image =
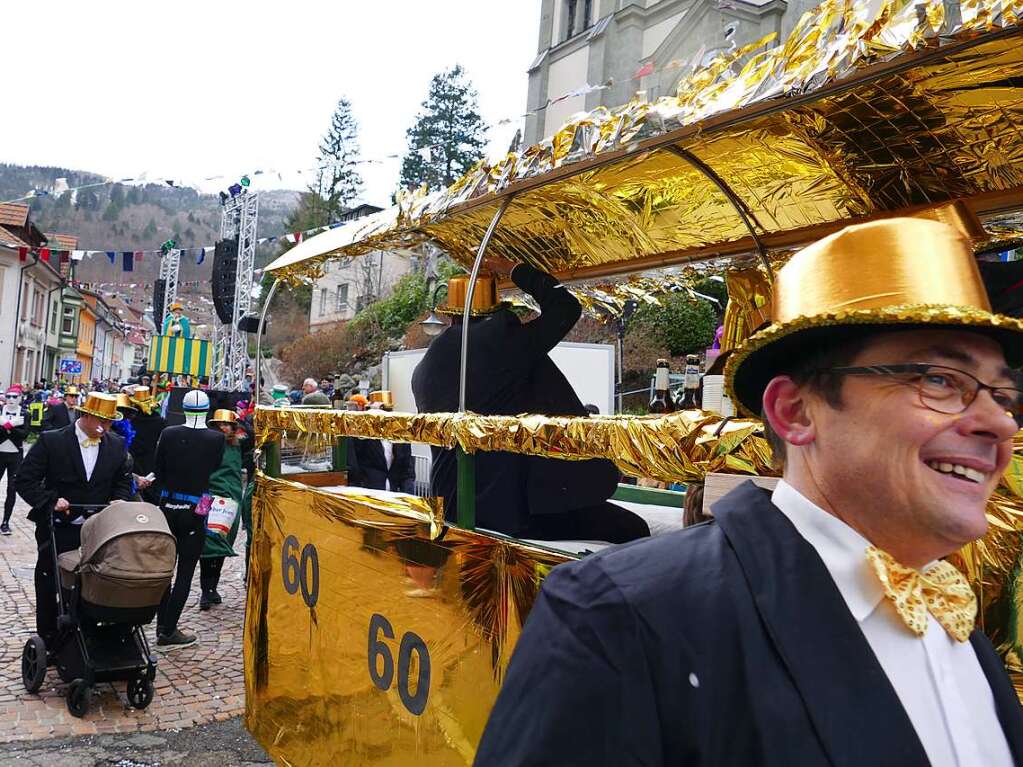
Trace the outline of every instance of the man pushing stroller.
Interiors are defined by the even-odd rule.
[[[60,429],[42,433],[23,461],[16,479],[16,492],[32,507],[28,517],[36,526],[35,535],[38,551],[34,576],[37,632],[48,644],[57,632],[57,598],[55,582],[56,555],[79,548],[81,525],[85,519],[72,510],[78,506],[104,506],[115,500],[131,500],[132,491],[123,438],[110,431],[111,423],[120,419],[116,396],[91,392],[84,404],[75,408],[79,415],[73,423]],[[57,551],[53,552],[49,531],[52,523]]]

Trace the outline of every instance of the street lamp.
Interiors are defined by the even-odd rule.
[[[441,289],[447,291],[447,284],[442,282],[437,285],[432,294],[430,305],[431,310],[429,316],[420,322],[424,332],[430,337],[434,337],[438,335],[446,328],[447,324],[437,316],[435,311],[437,303],[438,294]]]

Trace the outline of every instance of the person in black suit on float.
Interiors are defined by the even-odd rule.
[[[206,421],[209,409],[209,397],[199,389],[185,393],[182,403],[185,419],[185,424],[165,428],[160,436],[155,455],[154,470],[163,512],[177,543],[177,565],[173,584],[164,595],[157,616],[157,650],[167,651],[194,644],[198,637],[180,630],[177,625],[188,598],[192,580],[204,546],[207,509],[196,509],[208,491],[210,475],[221,465],[225,448],[225,437],[222,432],[208,428]]]
[[[64,393],[64,402],[48,406],[44,415],[41,430],[46,431],[64,428],[74,422],[76,415],[75,409],[79,403],[79,389],[74,386],[69,386]]]
[[[363,439],[353,439],[349,449],[348,472],[349,484],[354,486],[412,494],[415,490],[415,470],[410,444],[385,440]],[[393,409],[393,394],[389,391],[376,391],[370,393],[370,410],[378,409],[389,412]]]
[[[474,295],[470,328],[466,410],[483,415],[514,415],[524,413],[586,417],[588,411],[548,354],[574,326],[582,313],[579,302],[551,276],[526,264],[511,267],[511,280],[539,304],[541,315],[525,324],[506,305],[498,303],[495,277],[481,275]],[[623,542],[650,535],[642,518],[606,501],[615,492],[620,472],[609,460],[564,461],[509,453],[480,451],[476,453],[477,526],[521,537],[543,539],[581,539]],[[462,320],[468,277],[455,277],[448,282],[448,305],[437,310],[452,316],[452,324],[434,340],[413,374],[412,387],[419,412],[456,412],[458,408]],[[433,492],[444,498],[447,518],[454,519],[457,506],[455,455],[452,450],[433,447]],[[487,264],[496,271],[507,270],[511,263],[492,259]]]
[[[140,385],[131,390],[130,397],[137,410],[132,419],[132,426],[135,432],[135,437],[128,449],[134,460],[134,474],[145,477],[154,472],[156,448],[161,434],[166,427],[166,420],[159,414],[159,405],[152,397],[150,387]],[[159,505],[160,499],[154,483],[140,491],[144,500]]]
[[[1012,457],[1014,437],[1023,419],[1016,367],[1023,359],[1023,321],[992,314],[976,268],[971,241],[953,227],[924,219],[890,219],[848,227],[796,253],[775,275],[772,324],[745,341],[731,356],[724,375],[733,400],[744,413],[761,414],[783,479],[772,493],[746,481],[713,505],[714,520],[556,567],[546,579],[525,624],[476,755],[477,767],[539,765],[704,765],[716,767],[923,767],[931,765],[1002,767],[1023,764],[1023,710],[1002,661],[975,622],[977,601],[965,577],[945,558],[987,531],[986,505]]]
[[[28,517],[36,524],[35,537],[38,548],[35,578],[37,632],[47,643],[57,630],[57,612],[54,574],[55,555],[51,548],[49,530],[52,522],[58,554],[79,548],[82,518],[70,505],[105,505],[115,500],[131,500],[132,490],[123,439],[109,430],[110,424],[122,417],[116,410],[117,396],[94,393],[77,410],[75,423],[57,430],[44,431],[23,460],[16,478],[17,493],[32,507]]]

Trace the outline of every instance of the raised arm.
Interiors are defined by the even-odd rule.
[[[512,270],[510,276],[515,285],[536,300],[542,312],[538,318],[524,325],[528,339],[528,353],[535,358],[548,354],[571,330],[581,316],[581,307],[577,299],[553,277],[527,264],[518,264]]]

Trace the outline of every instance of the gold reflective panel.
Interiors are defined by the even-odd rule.
[[[443,538],[432,540],[429,525],[398,507],[377,508],[302,485],[259,475],[254,502],[254,526],[245,629],[246,727],[280,765],[470,765],[516,641],[545,574],[568,556],[490,535],[447,529]]]
[[[490,252],[571,278],[606,275],[753,250],[749,232],[727,198],[700,171],[664,147],[682,147],[715,171],[750,213],[761,238],[770,249],[806,243],[854,219],[912,211],[961,198],[978,215],[1001,211],[1023,200],[1023,142],[1017,129],[1023,110],[1023,51],[1017,19],[1021,1],[977,0],[946,6],[937,0],[909,3],[886,0],[874,4],[826,1],[806,14],[786,42],[766,51],[738,50],[683,78],[678,96],[595,111],[565,125],[555,136],[489,167],[483,162],[446,190],[401,195],[397,210],[314,237],[267,267],[278,276],[294,278],[334,255],[360,253],[376,247],[402,247],[429,238],[465,265],[470,263],[502,196],[516,194],[493,238]]]

